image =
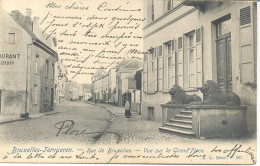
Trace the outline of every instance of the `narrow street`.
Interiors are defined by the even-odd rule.
[[[58,106],[57,105],[58,109],[63,109],[61,113],[54,114],[38,118],[34,118],[23,121],[14,122],[0,125],[1,140],[5,140],[10,143],[13,142],[24,142],[28,143],[33,142],[33,143],[37,142],[52,143],[57,141],[57,143],[64,142],[84,143],[88,144],[93,143],[99,138],[109,125],[109,124],[113,117],[110,113],[103,108],[90,105],[85,103],[75,102],[67,102]]]
[[[20,121],[3,124],[0,124],[0,138],[3,142],[10,143],[66,143],[70,143],[82,145],[96,144],[100,145],[104,144],[108,145],[115,144],[159,144],[163,143],[178,144],[179,142],[186,143],[199,143],[208,144],[216,143],[229,144],[234,142],[239,143],[245,143],[254,139],[254,135],[253,137],[222,139],[219,138],[202,140],[203,139],[190,138],[172,134],[159,132],[158,128],[161,126],[161,123],[153,121],[148,121],[142,120],[140,116],[133,112],[131,118],[125,118],[124,113],[124,108],[114,106],[105,104],[99,104],[80,102],[64,102],[57,106],[56,109],[61,109],[60,113],[50,115],[37,118],[32,118],[24,121]]]

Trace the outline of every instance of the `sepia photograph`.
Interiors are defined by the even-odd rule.
[[[0,159],[0,163],[55,163],[150,164],[256,164],[257,158],[257,19],[258,2],[250,1],[210,0],[60,0],[0,0],[0,8]]]

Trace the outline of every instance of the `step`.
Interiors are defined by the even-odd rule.
[[[170,119],[170,123],[171,122],[175,123],[174,122],[178,123],[187,124],[191,124],[192,126],[192,121],[190,120],[182,120]]]
[[[190,132],[192,131],[192,126],[189,126],[181,124],[167,123],[166,122],[165,127],[169,128],[183,131]]]
[[[192,111],[182,111],[181,110],[180,115],[192,115]]]
[[[166,127],[159,127],[159,131],[173,133],[184,135],[189,136],[196,136],[194,135],[196,134],[191,131],[184,131],[176,129],[174,129]]]
[[[192,119],[192,116],[184,115],[175,115],[175,119],[180,120],[188,120]]]
[[[166,126],[177,127],[179,128],[192,129],[192,126],[185,125],[179,124],[169,123],[165,123]]]

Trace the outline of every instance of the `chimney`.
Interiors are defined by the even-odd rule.
[[[26,15],[23,23],[28,29],[32,31],[32,22],[31,17],[27,16]]]
[[[31,13],[31,9],[27,8],[26,11],[26,15],[24,20],[23,23],[28,29],[32,31],[32,24]]]
[[[32,31],[36,33],[39,29],[39,19],[40,21],[39,17],[34,17],[33,20],[32,27]]]
[[[31,12],[32,12],[30,8],[27,8],[26,11],[26,16],[32,17],[31,16]]]

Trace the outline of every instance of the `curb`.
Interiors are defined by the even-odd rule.
[[[30,119],[34,119],[42,117],[51,115],[61,113],[65,111],[56,111],[54,112],[50,112],[33,115],[33,113],[31,118],[29,115],[29,118],[18,118],[8,119],[1,121],[0,120],[0,124],[3,124],[15,122],[28,120]]]
[[[101,106],[93,103],[85,102],[88,104],[96,106],[101,107],[108,111],[109,113],[115,117],[117,116],[107,108],[105,106]]]
[[[18,118],[16,119],[11,119],[0,121],[0,124],[4,124],[13,122],[22,121],[28,120],[25,118]]]

